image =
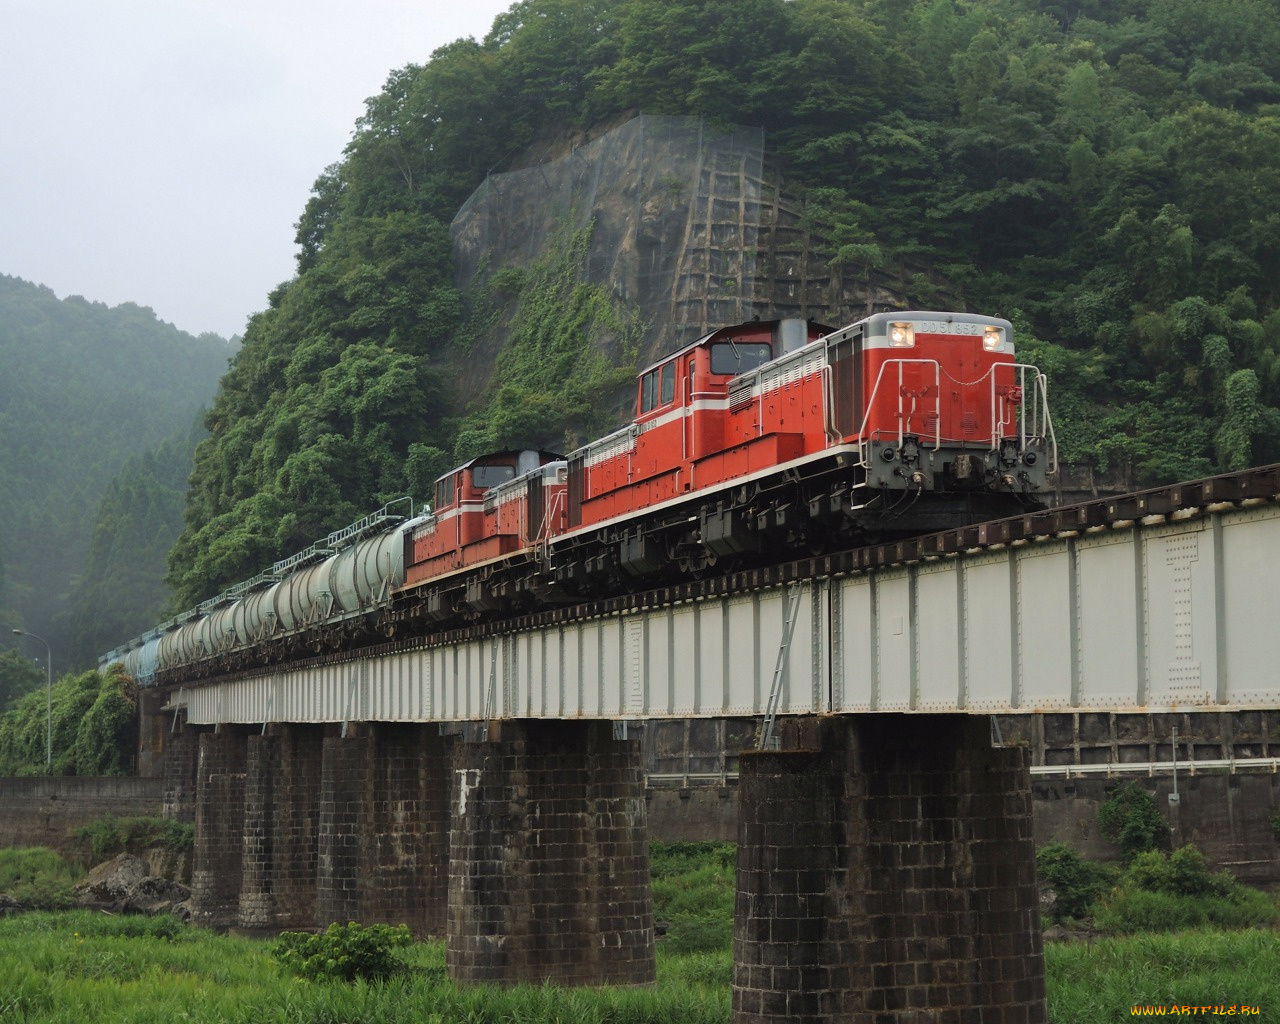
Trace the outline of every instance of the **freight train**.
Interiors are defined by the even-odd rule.
[[[565,456],[542,450],[504,451],[476,458],[440,477],[430,506],[416,515],[394,503],[106,655],[101,663],[121,662],[143,684],[179,670],[209,673],[340,646],[359,636],[407,629],[422,632],[457,623],[816,552],[976,522],[1038,508],[1058,462],[1044,374],[1016,360],[1012,326],[1002,319],[965,312],[881,312],[838,330],[803,320],[754,321],[712,331],[639,374],[634,419],[624,427]]]

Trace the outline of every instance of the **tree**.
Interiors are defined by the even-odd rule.
[[[16,650],[7,650],[0,653],[0,712],[12,706],[18,699],[44,685],[46,681],[45,674],[29,659]]]

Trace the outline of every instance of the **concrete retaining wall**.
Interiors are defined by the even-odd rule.
[[[126,817],[160,816],[163,799],[163,780],[156,778],[113,777],[105,778],[70,777],[33,777],[29,778],[0,778],[0,848],[42,846],[52,848],[69,859],[86,864],[90,858],[88,844],[72,836],[76,829],[107,816]]]

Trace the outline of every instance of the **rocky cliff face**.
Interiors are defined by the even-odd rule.
[[[529,153],[522,169],[489,176],[453,219],[452,232],[459,286],[475,290],[497,271],[539,258],[565,228],[592,227],[590,253],[580,272],[583,281],[606,286],[617,302],[638,313],[648,325],[638,363],[642,367],[713,329],[753,318],[801,317],[840,326],[878,309],[903,306],[906,282],[886,272],[846,271],[828,266],[824,242],[805,225],[802,203],[787,194],[784,182],[770,164],[761,130],[737,126],[714,127],[697,118],[640,116],[596,134]],[[483,390],[506,338],[501,316],[473,347],[464,371],[464,390],[473,395]],[[623,359],[607,338],[588,339],[618,363]]]

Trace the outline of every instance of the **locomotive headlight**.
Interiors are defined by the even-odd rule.
[[[908,322],[891,322],[889,326],[888,334],[889,342],[892,347],[914,347],[914,326]]]
[[[995,326],[987,326],[984,331],[983,336],[983,346],[986,351],[998,351],[1002,346],[1004,338],[1004,332],[1002,328]]]

